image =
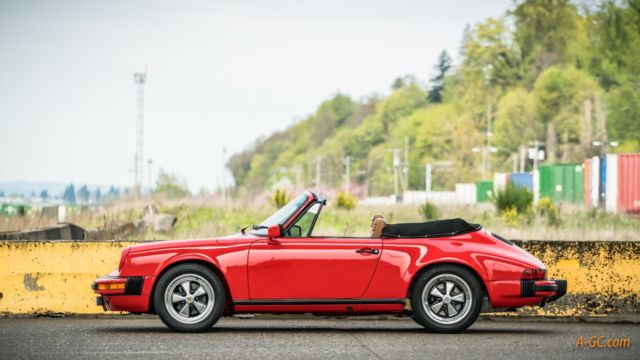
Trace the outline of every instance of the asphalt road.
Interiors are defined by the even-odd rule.
[[[343,358],[351,360],[360,359],[453,359],[538,358],[542,359],[573,358],[603,358],[640,359],[640,325],[569,322],[540,322],[480,320],[464,333],[455,335],[427,333],[410,319],[389,320],[304,318],[300,319],[257,318],[251,319],[224,318],[209,332],[198,334],[171,333],[157,318],[127,316],[120,318],[0,318],[0,358],[57,358],[61,359],[80,358],[207,358],[240,359],[249,358],[306,359]],[[588,337],[601,335],[611,338],[629,338],[631,343],[628,348],[589,348]],[[584,336],[585,346],[576,349],[576,342],[580,336]]]

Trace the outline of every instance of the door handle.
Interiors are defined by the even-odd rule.
[[[380,250],[376,249],[367,248],[364,248],[356,250],[356,253],[363,254],[378,254]]]

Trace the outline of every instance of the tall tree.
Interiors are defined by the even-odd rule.
[[[86,203],[89,202],[90,196],[90,191],[89,191],[87,186],[85,185],[83,185],[78,191],[78,196],[82,201]]]
[[[69,184],[65,189],[63,195],[63,200],[67,203],[71,204],[75,204],[76,202],[76,193],[75,188],[73,184]]]
[[[443,95],[445,84],[445,78],[451,67],[451,59],[446,50],[443,50],[440,55],[436,64],[434,68],[435,72],[435,76],[431,78],[430,82],[430,86],[427,97],[430,103],[441,103],[443,99]]]
[[[576,7],[568,0],[525,0],[517,6],[513,12],[516,27],[515,38],[521,50],[525,64],[528,81],[533,81],[545,68],[557,64],[566,63],[576,65],[570,58],[570,47],[576,40],[578,33],[580,19]]]

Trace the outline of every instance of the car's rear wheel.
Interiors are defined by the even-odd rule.
[[[217,322],[223,312],[226,298],[223,284],[216,274],[209,269],[199,264],[182,264],[168,270],[159,280],[154,293],[154,306],[161,320],[172,330],[183,332],[198,332],[207,330]]]
[[[481,287],[475,276],[465,268],[453,265],[442,265],[431,268],[422,273],[415,283],[412,293],[411,300],[414,320],[431,331],[443,333],[453,333],[463,331],[475,322],[480,312],[482,304]]]

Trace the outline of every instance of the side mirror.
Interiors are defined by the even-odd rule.
[[[281,237],[281,226],[279,225],[273,225],[268,227],[268,240],[270,241],[274,241],[278,238]]]

